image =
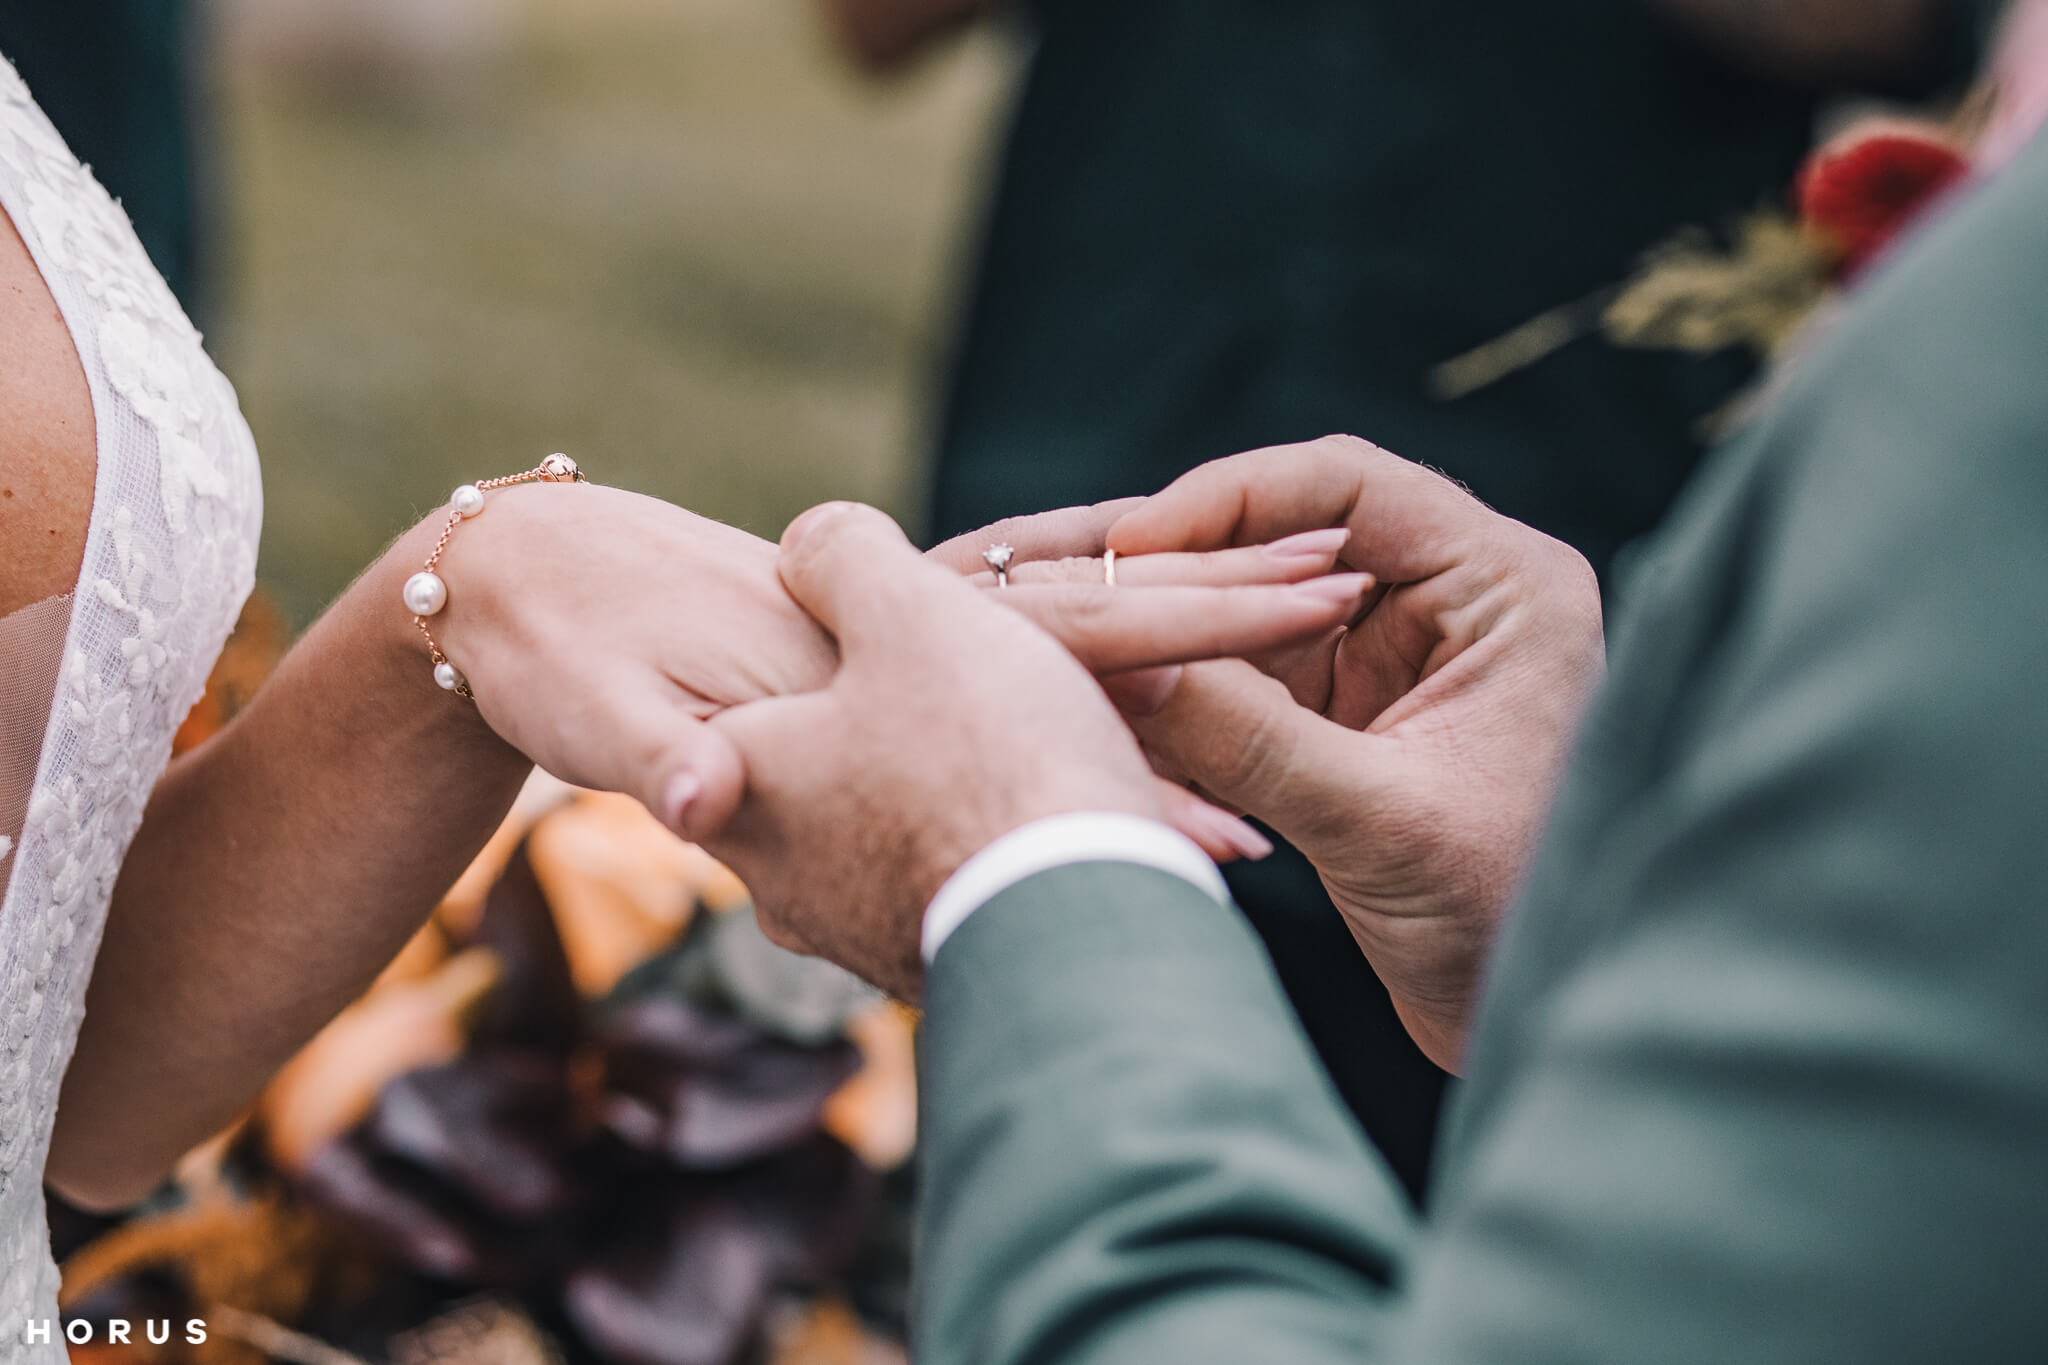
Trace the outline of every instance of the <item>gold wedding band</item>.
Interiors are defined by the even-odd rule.
[[[1112,587],[1116,586],[1116,566],[1117,552],[1112,548],[1106,548],[1103,557],[1104,580],[1105,584]]]

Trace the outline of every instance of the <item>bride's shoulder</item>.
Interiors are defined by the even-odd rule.
[[[83,503],[86,547],[102,515],[122,523],[127,545],[156,544],[162,555],[126,554],[111,593],[130,603],[143,585],[136,576],[162,572],[157,588],[185,602],[204,597],[172,581],[196,573],[223,574],[239,582],[250,575],[262,495],[254,445],[232,387],[208,358],[199,334],[141,245],[124,211],[71,152],[12,66],[0,56],[0,199],[11,281],[22,288],[8,304],[36,326],[19,344],[36,347],[37,373],[21,376],[43,399],[45,448],[15,452],[16,467],[39,472],[38,494],[64,486],[74,501],[44,509],[60,521]],[[70,588],[61,565],[80,566],[77,543],[31,587]],[[120,491],[119,506],[99,507],[91,498],[95,487]]]
[[[0,561],[0,617],[31,603],[72,590],[78,576],[90,518],[96,467],[95,424],[89,387],[69,332],[55,300],[11,219],[0,209],[0,415],[0,539],[10,550]]]

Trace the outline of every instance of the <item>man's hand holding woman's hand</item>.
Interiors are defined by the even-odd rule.
[[[1348,437],[1240,455],[1196,470],[1156,497],[1007,521],[919,556],[882,514],[841,504],[815,510],[791,526],[781,556],[766,542],[648,498],[589,486],[508,489],[451,543],[444,644],[470,675],[484,719],[531,759],[572,781],[634,793],[672,825],[711,843],[753,886],[769,931],[914,996],[921,909],[952,869],[995,837],[1042,814],[1110,808],[1168,819],[1219,858],[1257,851],[1255,834],[1151,769],[1267,822],[1308,854],[1420,1044],[1447,1066],[1461,1055],[1482,956],[1538,834],[1582,710],[1604,669],[1599,602],[1591,571],[1570,548],[1492,512],[1444,477]],[[976,589],[982,550],[1004,541],[1018,551],[1007,589]],[[1118,587],[1103,582],[1103,547],[1119,550]],[[1119,722],[1096,677],[1105,679],[1131,724]]]
[[[800,517],[785,535],[781,574],[793,597],[837,638],[842,661],[829,686],[812,694],[765,700],[725,711],[710,723],[744,765],[748,791],[735,811],[690,807],[681,828],[731,865],[752,890],[764,929],[779,943],[831,959],[904,998],[917,999],[921,988],[920,933],[924,908],[955,869],[1001,835],[1041,818],[1080,810],[1162,817],[1161,792],[1134,739],[1085,666],[1045,630],[913,549],[886,515],[855,504],[827,504]]]
[[[729,706],[826,688],[840,662],[834,638],[785,591],[775,545],[659,500],[595,484],[543,484],[494,491],[485,512],[457,529],[442,560],[450,602],[434,623],[439,642],[469,678],[482,719],[526,758],[573,783],[634,794],[673,825],[686,804],[701,821],[737,807],[745,780],[736,755],[707,722]],[[1267,648],[1322,632],[1354,612],[1366,588],[1359,575],[1322,576],[1335,564],[1335,544],[1275,556],[1257,549],[1127,560],[1114,590],[1103,583],[1101,562],[1060,557],[1075,516],[1008,522],[975,539],[968,568],[980,569],[980,549],[1007,537],[1018,549],[1018,565],[999,602],[1039,625],[1089,669],[1104,674]],[[1219,859],[1258,851],[1263,841],[1240,821],[1161,783],[1170,819]],[[400,568],[420,562],[442,519],[430,518],[392,553]],[[985,701],[1030,684],[991,665],[979,687]],[[420,646],[394,605],[394,631],[408,656]],[[1084,510],[1095,544],[1115,508]],[[439,702],[420,651],[422,688],[429,706]],[[968,556],[965,542],[935,557],[939,564]]]

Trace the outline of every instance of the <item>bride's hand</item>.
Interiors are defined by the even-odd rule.
[[[830,681],[838,660],[834,642],[782,590],[774,544],[652,498],[600,485],[520,485],[491,493],[485,512],[457,526],[440,564],[450,601],[430,622],[440,646],[468,679],[484,722],[524,755],[569,782],[632,793],[674,827],[686,805],[715,816],[737,804],[743,781],[737,756],[704,720],[738,702],[817,689]],[[1251,554],[1164,557],[1164,563],[1119,573],[1130,589],[1067,581],[1071,573],[1022,572],[1003,600],[1035,620],[1099,674],[1259,650],[1325,632],[1355,611],[1367,587],[1356,574],[1292,584],[1334,563],[1334,546],[1325,557],[1282,564]],[[392,552],[420,564],[446,518],[437,512]],[[1212,818],[1183,805],[1179,813],[1213,852],[1229,851]]]

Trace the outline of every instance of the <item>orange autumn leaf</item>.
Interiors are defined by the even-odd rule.
[[[185,753],[211,737],[246,706],[274,670],[291,644],[290,625],[271,597],[259,586],[247,600],[235,627],[212,670],[202,698],[187,715],[173,739],[173,755]]]
[[[855,1151],[872,1170],[893,1170],[911,1156],[916,1140],[915,1013],[899,1003],[887,1000],[855,1016],[847,1025],[847,1034],[859,1049],[864,1065],[828,1101],[822,1115],[823,1128]]]
[[[607,992],[634,967],[673,943],[688,925],[701,890],[724,870],[703,850],[675,836],[633,798],[609,793],[588,793],[536,823],[527,840],[528,856],[556,921],[578,990],[590,998]]]
[[[460,1056],[466,1043],[468,1015],[499,980],[499,958],[487,948],[473,948],[453,956],[421,980],[398,982],[370,992],[329,1024],[286,1065],[260,1098],[256,1111],[270,1156],[282,1169],[297,1170],[327,1142],[341,1135],[369,1113],[379,1093],[389,1081],[410,1071],[440,1065]]]

